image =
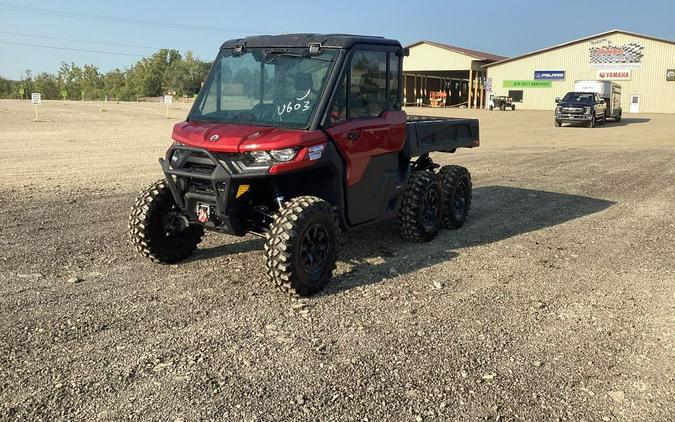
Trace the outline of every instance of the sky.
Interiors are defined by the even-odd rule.
[[[616,28],[675,41],[675,3],[671,0],[609,0],[593,2],[578,0],[567,0],[563,2],[518,0],[447,1],[369,1],[335,0],[331,1],[283,0],[215,1],[134,0],[94,1],[0,0],[0,76],[18,80],[27,68],[34,74],[42,72],[56,73],[61,62],[96,65],[103,73],[116,68],[124,69],[160,48],[174,48],[184,52],[191,49],[203,60],[212,60],[223,40],[259,34],[306,32],[378,35],[396,39],[406,46],[420,40],[429,40],[505,56],[514,56]]]

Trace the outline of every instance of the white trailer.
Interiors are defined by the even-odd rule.
[[[620,121],[622,115],[621,100],[621,85],[611,81],[597,80],[579,80],[575,82],[575,92],[586,92],[597,93],[606,103],[605,118],[613,118],[616,122]]]

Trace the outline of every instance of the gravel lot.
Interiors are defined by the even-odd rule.
[[[30,103],[4,100],[0,102],[0,390],[0,420],[57,421],[335,420],[444,421],[502,420],[553,421],[674,421],[675,409],[675,115],[627,115],[623,122],[590,129],[573,127],[555,128],[550,112],[420,111],[450,116],[478,116],[481,120],[481,148],[435,157],[439,163],[467,165],[474,178],[474,202],[469,223],[459,231],[443,231],[431,244],[413,245],[399,240],[393,223],[353,234],[342,248],[335,281],[323,295],[295,302],[271,287],[262,270],[262,240],[208,234],[194,258],[178,265],[154,265],[138,257],[127,242],[127,217],[137,191],[161,176],[157,159],[168,145],[172,124],[186,115],[187,105],[175,104],[168,120],[161,104],[107,104],[102,112],[99,103],[42,102],[39,122],[33,122]]]

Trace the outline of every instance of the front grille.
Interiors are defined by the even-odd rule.
[[[209,181],[191,178],[188,181],[188,191],[210,195],[214,195],[213,186],[211,182]]]

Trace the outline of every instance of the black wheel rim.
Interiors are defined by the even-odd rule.
[[[455,219],[459,220],[463,219],[465,213],[466,207],[466,196],[467,188],[465,182],[460,182],[456,187],[452,206]]]
[[[423,225],[426,230],[432,230],[436,224],[438,219],[438,205],[439,207],[438,195],[436,191],[430,188],[425,194],[423,200],[422,217],[422,221]]]
[[[161,221],[161,227],[162,233],[165,239],[169,241],[180,240],[180,236],[185,232],[185,228],[181,226],[180,222],[181,214],[177,207],[171,206],[170,210],[162,216]]]
[[[309,274],[314,274],[321,271],[325,265],[328,257],[329,243],[329,237],[328,232],[324,226],[320,224],[314,224],[307,229],[302,239],[301,244],[300,258],[305,272]]]

